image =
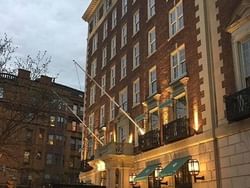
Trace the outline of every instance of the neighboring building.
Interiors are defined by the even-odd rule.
[[[81,135],[82,130],[80,122],[70,110],[66,106],[67,103],[81,119],[83,112],[83,92],[72,88],[55,83],[51,77],[43,76],[36,80],[30,80],[30,72],[23,70],[19,70],[17,76],[3,73],[0,73],[0,154],[0,185],[6,186],[7,180],[13,180],[17,186],[38,188],[51,183],[71,183],[76,184],[79,180],[81,149]],[[56,92],[60,97],[59,97],[52,92]]]
[[[142,135],[134,125],[89,78],[86,78],[85,103],[85,121],[104,144],[102,147],[90,133],[84,132],[84,138],[88,140],[88,145],[85,149],[88,163],[93,167],[83,170],[80,175],[80,181],[101,185],[105,185],[109,188],[129,188],[129,175],[136,173],[134,183],[142,188],[165,187],[156,177],[156,170],[160,165],[163,169],[160,174],[162,183],[168,182],[168,187],[248,187],[250,183],[250,119],[249,101],[250,97],[249,87],[250,47],[250,4],[248,0],[130,0],[92,0],[82,18],[89,23],[87,59],[87,71],[146,132]],[[200,171],[199,176],[204,176],[204,180],[195,181],[188,171],[188,159],[197,159],[200,164]]]

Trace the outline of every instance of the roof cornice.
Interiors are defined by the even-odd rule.
[[[82,17],[83,20],[89,22],[90,19],[93,14],[98,6],[101,2],[103,0],[92,0],[87,9],[84,13]]]

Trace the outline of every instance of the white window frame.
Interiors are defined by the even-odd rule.
[[[91,86],[90,89],[90,106],[94,104],[95,102],[96,89],[96,85],[95,84]]]
[[[88,126],[91,131],[95,130],[94,129],[94,112],[89,115],[89,119],[88,123],[89,125]]]
[[[186,46],[182,45],[173,52],[172,52],[170,57],[171,67],[171,81],[173,82],[177,80],[178,80],[183,77],[187,74],[186,67],[185,49],[185,47]],[[181,59],[181,52],[184,52],[184,59]],[[176,60],[176,64],[174,64],[174,56]],[[175,73],[176,70],[176,75]]]
[[[127,12],[127,0],[122,0],[122,18]]]
[[[110,100],[110,121],[114,120],[115,116],[115,106],[114,102]],[[113,100],[115,100],[115,97],[112,97]]]
[[[91,73],[90,74],[93,79],[96,75],[97,64],[97,60],[95,58],[94,60],[91,64]]]
[[[152,67],[149,71],[149,96],[151,96],[157,93],[157,73],[156,66]]]
[[[127,57],[125,54],[121,59],[121,80],[126,77],[127,73]]]
[[[108,34],[108,20],[105,20],[103,26],[103,40],[105,40],[107,38]]]
[[[147,6],[148,20],[154,16],[155,14],[155,0],[147,0]]]
[[[98,33],[96,33],[93,38],[92,41],[92,54],[97,50],[98,40]]]
[[[140,104],[140,80],[138,77],[133,83],[133,106],[135,106],[139,104]]]
[[[117,24],[117,8],[114,8],[112,12],[112,18],[111,22],[112,20],[111,29],[114,29]]]
[[[156,30],[154,26],[148,33],[148,56],[152,55],[156,50]]]
[[[116,36],[114,36],[111,40],[111,60],[116,54]]]
[[[105,46],[102,51],[102,68],[104,68],[106,66],[107,62],[107,47]]]
[[[122,26],[121,33],[121,48],[124,47],[127,43],[127,23],[126,23]]]
[[[133,70],[137,68],[138,66],[139,68],[140,62],[140,46],[138,41],[133,47]]]
[[[170,38],[174,36],[180,31],[184,28],[184,23],[183,6],[183,2],[181,1],[173,7],[169,12],[169,34]],[[179,10],[181,10],[181,14],[179,14]]]
[[[133,35],[135,35],[138,31],[139,33],[140,27],[140,17],[139,10],[137,10],[133,15]]]
[[[105,104],[101,106],[100,111],[100,127],[104,126],[105,122]]]
[[[116,70],[115,66],[114,64],[111,68],[110,73],[110,89],[114,87],[115,85],[115,80],[116,72],[115,74]]]
[[[104,74],[101,79],[101,86],[105,91],[106,89],[106,74]],[[104,94],[104,92],[102,89],[101,91],[101,96],[105,95]]]
[[[119,93],[119,104],[121,108],[125,111],[129,110],[128,109],[128,94],[127,87],[123,88]]]

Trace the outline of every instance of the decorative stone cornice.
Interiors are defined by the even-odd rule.
[[[83,20],[89,22],[90,19],[98,6],[102,1],[103,0],[92,0],[87,9],[84,13],[82,17]]]

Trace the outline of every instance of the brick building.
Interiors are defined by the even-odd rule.
[[[32,187],[37,188],[52,183],[75,183],[79,182],[80,163],[81,153],[81,138],[82,132],[79,120],[75,116],[65,105],[67,103],[78,116],[82,117],[83,109],[83,92],[66,86],[55,83],[51,77],[43,76],[36,80],[30,80],[30,72],[23,70],[19,70],[17,76],[3,73],[0,74],[0,120],[1,124],[0,129],[0,154],[0,186],[6,187],[6,182],[13,183],[19,187]],[[60,97],[56,96],[53,92],[59,93]]]
[[[119,104],[137,123],[145,131],[145,135],[127,118],[93,82],[90,78],[86,78],[85,113],[85,120],[91,128],[105,145],[98,143],[96,139],[85,131],[84,136],[89,146],[84,148],[87,155],[86,159],[93,169],[89,168],[80,174],[80,180],[106,186],[110,188],[121,187],[129,187],[129,177],[135,173],[134,186],[147,187],[167,187],[163,182],[168,182],[168,187],[240,187],[246,187],[250,185],[250,156],[249,139],[250,135],[249,108],[249,96],[250,30],[250,3],[246,0],[135,0],[108,0],[102,1],[92,0],[82,18],[89,23],[87,59],[87,71]],[[192,159],[198,159],[200,166],[199,176],[204,176],[204,180],[195,180],[188,171],[188,163]],[[162,168],[158,178],[158,167]]]

